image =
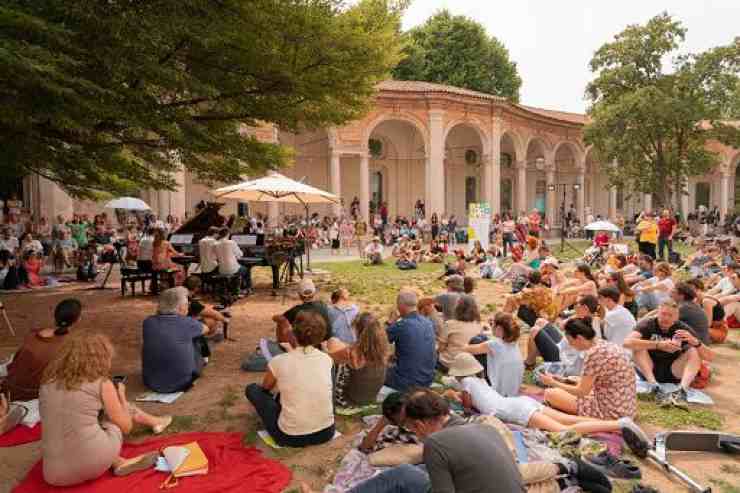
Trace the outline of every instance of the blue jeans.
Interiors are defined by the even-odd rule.
[[[638,306],[645,309],[649,311],[655,310],[659,306],[658,300],[654,292],[648,292],[639,294],[636,299]]]
[[[384,471],[350,490],[349,493],[426,493],[431,491],[431,483],[428,475],[423,466],[416,466],[403,464]]]
[[[667,246],[669,256],[668,258],[670,261],[670,255],[673,251],[672,244],[672,240],[667,238],[659,238],[658,243],[658,256],[661,261],[665,260],[664,251]]]

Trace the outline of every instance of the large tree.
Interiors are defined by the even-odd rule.
[[[75,197],[98,197],[105,192],[125,194],[144,188],[173,188],[172,172],[180,162],[204,182],[239,180],[240,176],[288,164],[291,155],[286,149],[242,135],[244,126],[269,122],[288,130],[338,125],[361,116],[368,109],[376,82],[387,77],[401,58],[400,18],[409,0],[361,0],[348,8],[343,0],[4,0],[0,5],[0,177],[36,173],[57,182]]]
[[[686,33],[680,22],[665,13],[653,18],[646,25],[631,25],[596,52],[590,64],[595,77],[586,90],[591,102],[589,112],[592,121],[585,129],[585,141],[593,145],[602,163],[617,159],[618,167],[606,169],[611,184],[633,192],[653,193],[656,205],[670,204],[674,193],[681,193],[688,177],[706,172],[719,163],[718,155],[707,148],[707,143],[713,139],[735,147],[740,147],[740,129],[723,120],[737,95],[738,73],[740,66],[740,38],[728,45],[714,48],[701,53],[675,55]],[[670,70],[666,70],[668,55],[673,55]]]
[[[453,16],[448,10],[443,10],[430,17],[424,24],[405,32],[404,60],[392,71],[395,78],[401,80],[415,80],[447,84],[505,97],[517,102],[519,97],[519,90],[522,82],[517,70],[516,63],[510,60],[508,51],[498,39],[487,34],[485,28],[477,22],[464,16]]]

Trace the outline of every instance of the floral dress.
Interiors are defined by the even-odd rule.
[[[621,347],[607,341],[599,340],[591,349],[587,350],[584,356],[582,375],[594,377],[593,389],[587,396],[577,398],[577,414],[604,420],[614,420],[623,417],[634,417],[637,410],[635,373],[627,354]]]

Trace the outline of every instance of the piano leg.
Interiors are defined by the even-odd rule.
[[[280,279],[279,266],[275,265],[271,265],[272,275],[272,286],[273,290],[275,290],[279,289],[280,285]]]

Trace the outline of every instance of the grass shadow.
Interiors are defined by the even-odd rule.
[[[722,428],[724,421],[721,415],[708,408],[695,405],[690,405],[689,411],[670,406],[666,408],[660,407],[652,396],[642,395],[638,395],[638,407],[637,420],[641,423],[647,423],[659,426],[662,428],[672,430],[688,427],[698,427],[711,430],[719,430]]]

